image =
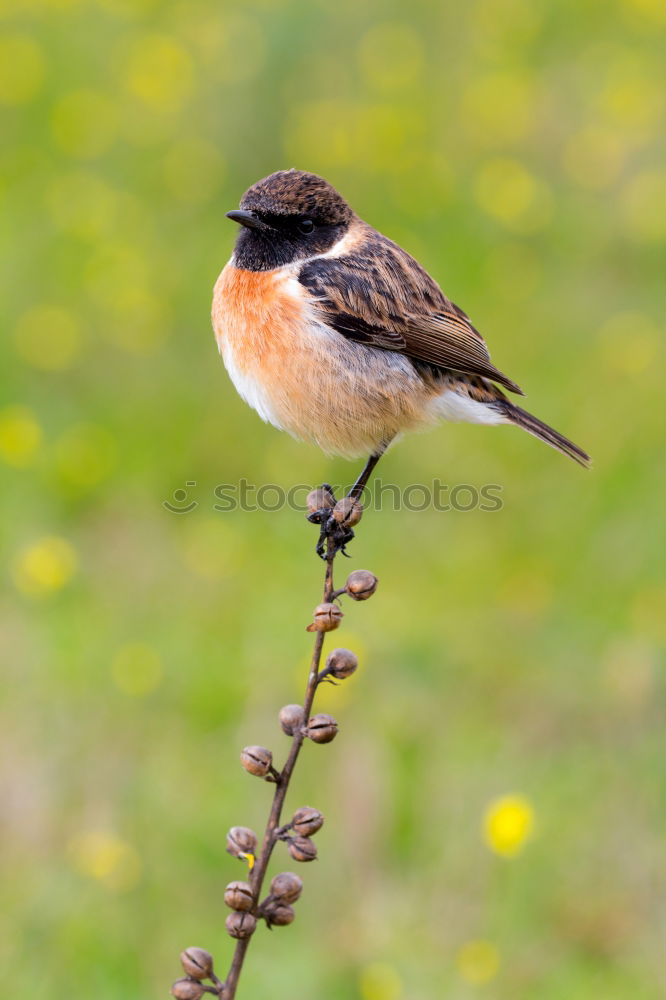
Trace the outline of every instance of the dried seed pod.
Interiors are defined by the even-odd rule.
[[[199,980],[207,979],[212,977],[214,971],[213,966],[213,959],[210,953],[198,947],[190,947],[181,952],[180,958],[181,963],[186,974],[194,979]]]
[[[225,922],[226,929],[230,936],[237,939],[242,940],[249,938],[254,932],[256,928],[256,918],[251,914],[247,912],[238,912],[236,911],[229,914]]]
[[[331,742],[338,733],[338,725],[335,719],[330,715],[326,713],[319,713],[310,718],[306,728],[306,734],[308,738],[317,743],[324,744]]]
[[[311,632],[316,631],[327,632],[338,628],[343,617],[343,613],[339,606],[333,603],[322,603],[315,608],[313,613],[314,621],[307,627],[307,631]]]
[[[173,983],[171,990],[171,995],[178,1000],[199,1000],[207,992],[200,982],[190,978],[182,978]]]
[[[227,845],[226,849],[228,853],[237,858],[242,855],[247,854],[255,854],[257,849],[258,839],[256,833],[248,827],[236,826],[230,829],[227,835]]]
[[[288,872],[277,874],[272,880],[270,890],[272,896],[284,903],[292,903],[298,900],[302,892],[303,884],[302,879],[294,873]]]
[[[366,570],[356,570],[351,573],[346,581],[345,588],[346,593],[352,598],[357,601],[362,601],[366,600],[374,594],[377,588],[378,580],[372,573]]]
[[[267,903],[263,908],[262,913],[268,926],[285,926],[291,924],[295,918],[295,912],[292,906],[280,901],[276,900]]]
[[[224,897],[224,901],[226,905],[235,911],[249,911],[253,908],[254,902],[253,892],[249,883],[242,881],[233,881],[228,884],[225,890]]]
[[[302,727],[304,720],[303,710],[301,706],[294,704],[284,706],[280,711],[279,719],[282,729],[287,736],[293,736]]]
[[[306,837],[313,836],[316,832],[320,830],[324,822],[324,817],[319,811],[311,807],[306,807],[299,808],[294,814],[292,820],[292,827],[296,834]]]
[[[355,654],[350,650],[343,648],[339,648],[333,650],[328,656],[326,662],[325,672],[339,680],[345,679],[355,672],[358,666],[358,660]]]
[[[332,516],[336,522],[352,527],[356,525],[361,519],[363,511],[363,507],[359,501],[348,496],[343,498],[336,503],[333,509]]]
[[[272,752],[266,748],[259,746],[250,746],[244,748],[241,753],[240,758],[241,763],[245,770],[256,776],[265,777],[270,771],[272,764]]]
[[[289,853],[294,860],[300,862],[309,862],[315,860],[317,856],[317,849],[315,843],[308,837],[297,836],[289,843]]]
[[[335,500],[330,491],[324,488],[318,488],[310,492],[307,497],[306,502],[309,513],[315,513],[321,510],[333,508],[335,504]]]

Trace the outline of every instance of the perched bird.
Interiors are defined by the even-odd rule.
[[[413,257],[356,215],[342,196],[322,177],[294,169],[274,173],[251,186],[227,217],[242,226],[231,258],[215,284],[212,315],[218,346],[236,390],[266,421],[300,439],[311,440],[328,453],[369,458],[350,495],[359,497],[380,455],[397,435],[445,420],[521,427],[581,464],[587,466],[590,457],[569,439],[510,401],[500,387],[522,395],[520,387],[492,364],[485,342],[462,309],[452,303]]]

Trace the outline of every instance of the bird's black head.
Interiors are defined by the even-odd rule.
[[[325,252],[343,237],[354,215],[351,209],[339,193],[321,177],[307,172],[292,169],[274,173],[254,184],[242,197],[239,210],[227,213],[228,217],[243,226],[236,243],[234,262],[237,268],[258,271],[269,270]]]

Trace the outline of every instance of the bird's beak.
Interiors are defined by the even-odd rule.
[[[259,230],[267,230],[271,228],[253,212],[244,210],[235,210],[226,213],[226,217],[235,222],[247,228]]]

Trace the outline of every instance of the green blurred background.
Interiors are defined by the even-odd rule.
[[[4,0],[1,37],[3,314],[0,425],[2,488],[3,830],[3,963],[15,994],[45,1000],[82,995],[104,1000],[165,996],[188,943],[210,948],[223,974],[233,948],[224,931],[223,887],[243,869],[224,852],[225,830],[236,823],[262,828],[271,790],[240,770],[238,748],[256,742],[286,751],[275,711],[301,694],[311,640],[303,629],[319,593],[322,568],[313,555],[314,531],[296,511],[216,513],[215,484],[348,482],[357,470],[266,427],[236,396],[218,358],[209,323],[210,290],[236,235],[224,214],[256,178],[288,165],[321,172],[344,192],[360,214],[415,253],[487,336],[495,361],[529,390],[528,406],[590,451],[596,464],[589,474],[518,431],[449,425],[398,445],[379,466],[385,482],[502,484],[501,512],[370,511],[360,527],[349,566],[373,569],[382,587],[371,603],[351,606],[335,641],[359,652],[360,673],[319,702],[338,717],[342,733],[331,747],[306,746],[289,805],[316,804],[328,817],[293,927],[255,937],[239,994],[240,1000],[299,995],[358,1000],[656,998],[666,995],[663,953],[666,885],[663,523],[663,349],[665,205],[663,47],[666,12],[663,0],[473,0],[469,3],[252,0],[246,3],[142,0]],[[178,516],[162,507],[185,483],[197,509]]]

